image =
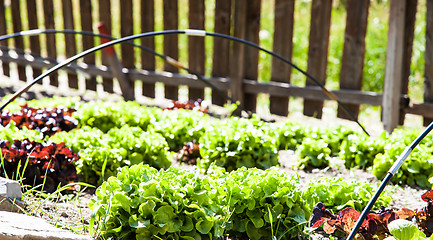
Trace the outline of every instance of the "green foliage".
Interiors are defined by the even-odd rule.
[[[108,132],[111,128],[119,128],[125,125],[133,127],[139,127],[145,131],[149,128],[148,127],[162,111],[160,108],[144,107],[135,102],[113,102],[93,101],[84,103],[77,106],[77,111],[75,116],[79,121],[79,126],[88,126],[97,128],[104,132]]]
[[[241,168],[228,173],[217,169],[206,177],[201,177],[192,171],[173,168],[157,170],[143,163],[129,167],[123,167],[116,177],[111,177],[96,190],[96,198],[91,200],[90,207],[93,212],[90,228],[97,230],[96,234],[103,238],[148,239],[224,239],[224,237],[256,240],[263,239],[293,239],[303,232],[314,204],[321,201],[332,210],[339,210],[346,206],[351,206],[360,211],[371,197],[375,189],[370,184],[353,181],[346,182],[341,179],[323,179],[311,181],[303,191],[298,187],[299,181],[297,177],[288,175],[275,168],[265,170]],[[390,197],[386,194],[380,197],[376,205],[389,205]]]
[[[106,132],[113,128],[119,128],[125,125],[133,127],[140,127],[144,132],[150,129],[164,136],[171,150],[176,151],[182,148],[184,142],[190,142],[194,140],[198,141],[204,131],[204,127],[208,120],[208,116],[200,112],[184,110],[183,109],[172,111],[168,110],[164,111],[158,108],[140,106],[137,102],[118,102],[114,103],[97,101],[99,102],[94,102],[84,103],[78,106],[76,115],[79,120],[81,126],[87,126],[99,128],[101,131]]]
[[[278,165],[278,155],[276,138],[268,134],[269,130],[265,127],[261,128],[262,124],[258,121],[234,117],[235,118],[226,119],[219,121],[212,122],[207,126],[206,131],[200,139],[200,153],[203,158],[198,161],[198,166],[206,170],[213,163],[217,166],[223,167],[229,171],[244,167],[257,167],[263,169]]]
[[[300,168],[307,168],[311,167],[318,168],[323,168],[329,165],[329,161],[331,153],[331,149],[329,147],[328,143],[323,139],[316,139],[307,137],[303,142],[298,148],[296,152],[298,159],[298,163],[297,163]]]
[[[198,142],[200,138],[205,131],[205,127],[209,121],[209,116],[203,113],[198,111],[193,111],[181,109],[173,111],[167,110],[159,113],[157,121],[152,122],[152,130],[164,136],[169,146],[171,151],[178,151],[183,147],[185,142],[191,142],[193,141]]]
[[[232,172],[224,177],[224,186],[226,195],[221,203],[224,206],[228,206],[231,215],[229,220],[226,224],[226,230],[230,235],[239,236],[253,240],[266,239],[293,239],[302,231],[311,211],[304,203],[305,199],[302,198],[301,190],[296,185],[298,182],[297,178],[291,177],[275,168],[272,168],[265,171],[253,168],[253,169],[242,168]]]
[[[310,130],[306,127],[298,123],[286,121],[281,123],[276,123],[277,127],[276,131],[278,132],[277,134],[279,138],[278,141],[278,149],[281,150],[294,150],[302,143],[304,139],[307,135]]]
[[[377,185],[375,188],[369,183],[358,182],[353,180],[351,181],[345,181],[340,178],[323,178],[310,181],[303,193],[303,197],[308,203],[311,210],[315,204],[321,201],[326,207],[334,212],[337,212],[348,206],[352,207],[358,211],[362,211],[365,206],[372,196],[377,188]],[[382,206],[389,205],[391,198],[389,194],[382,194],[376,202],[374,206],[377,210]]]
[[[385,131],[377,138],[373,138],[368,136],[364,134],[352,134],[348,136],[343,142],[341,146],[339,155],[340,159],[344,160],[346,168],[360,168],[365,169],[373,165],[373,161],[376,155],[384,152],[384,149],[387,135]]]
[[[393,237],[386,238],[385,240],[426,240],[428,239],[424,233],[414,224],[410,221],[402,219],[398,219],[393,221],[388,224],[388,228]]]
[[[39,141],[39,142],[44,139],[43,135],[40,131],[30,130],[26,128],[20,129],[16,126],[14,122],[12,121],[6,126],[4,126],[0,125],[0,139],[6,140],[10,142],[14,142],[14,140],[18,140],[27,139],[35,141]]]
[[[96,199],[91,200],[90,206],[93,212],[91,224],[99,223],[99,234],[104,238],[153,239],[221,239],[224,235],[241,236],[247,236],[251,239],[270,239],[275,236],[281,239],[290,239],[301,232],[311,209],[306,208],[299,188],[295,186],[298,182],[296,178],[290,177],[276,169],[263,170],[242,168],[227,174],[216,174],[205,178],[201,178],[193,172],[174,168],[158,171],[146,165],[141,164],[123,168],[116,177],[111,177],[96,190]]]
[[[57,142],[64,142],[80,155],[81,159],[77,163],[77,169],[79,173],[83,175],[83,181],[94,184],[95,183],[99,184],[105,179],[116,174],[121,167],[140,163],[144,163],[156,168],[168,168],[171,164],[168,155],[168,146],[165,140],[160,134],[152,132],[145,132],[137,127],[130,127],[126,125],[121,128],[114,128],[110,130],[105,134],[100,130],[95,128],[85,127],[68,132],[63,132],[55,135],[49,140]]]
[[[338,155],[340,151],[340,147],[343,142],[349,135],[354,133],[354,131],[340,126],[341,127],[314,129],[312,129],[305,133],[307,136],[298,141],[302,142],[296,150],[296,153],[299,158],[298,165],[302,168],[315,167],[322,168],[328,166],[330,158]]]
[[[98,188],[96,192],[97,199],[91,201],[90,205],[94,213],[92,221],[96,220],[100,225],[100,233],[103,238],[112,237],[118,240],[120,236],[125,239],[215,239],[222,235],[218,227],[222,221],[220,214],[221,208],[212,201],[218,196],[213,188],[215,184],[212,179],[206,178],[201,179],[192,172],[174,168],[163,171],[158,171],[146,165],[139,164],[128,168],[123,168],[116,177],[111,177]]]
[[[417,185],[423,187],[431,187],[433,176],[433,167],[431,163],[431,155],[433,154],[432,137],[427,136],[410,154],[397,172],[393,177],[392,181],[400,184]],[[382,179],[393,164],[404,150],[418,135],[420,131],[410,130],[396,129],[390,136],[386,144],[384,153],[376,155],[373,166],[373,173],[377,178]]]

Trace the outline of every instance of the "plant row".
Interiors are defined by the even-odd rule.
[[[396,130],[391,134],[383,133],[377,137],[371,137],[344,127],[315,128],[292,122],[265,123],[256,117],[249,119],[234,117],[222,119],[211,118],[207,115],[200,112],[180,109],[175,111],[164,110],[153,107],[144,107],[135,102],[83,102],[67,98],[57,98],[55,99],[29,102],[32,106],[39,107],[58,103],[77,110],[72,116],[77,119],[79,129],[66,133],[60,133],[61,137],[55,137],[57,142],[64,141],[77,152],[84,154],[82,167],[86,163],[100,167],[84,174],[87,179],[99,181],[103,174],[102,166],[111,171],[107,176],[113,175],[119,167],[130,165],[129,163],[138,163],[137,159],[145,159],[142,150],[138,151],[134,146],[127,146],[120,150],[109,151],[109,149],[120,149],[114,144],[116,141],[123,142],[121,138],[113,139],[117,134],[109,131],[118,131],[131,138],[146,139],[137,135],[161,135],[166,143],[156,140],[145,143],[160,150],[168,143],[168,150],[177,152],[188,142],[199,144],[201,157],[197,159],[197,165],[205,172],[212,163],[230,171],[242,167],[255,167],[263,169],[278,165],[278,150],[294,150],[297,157],[296,168],[323,168],[333,164],[335,159],[342,160],[346,168],[370,168],[375,176],[382,179],[396,159],[417,135],[416,130]],[[428,136],[411,154],[392,180],[397,183],[424,186],[431,186],[433,173],[429,158],[433,152],[432,138]],[[89,153],[85,153],[87,148],[107,153],[95,154],[92,158]],[[162,159],[143,162],[166,162],[167,154],[159,153]],[[109,139],[98,142],[92,141],[92,134]],[[159,164],[150,165],[163,169],[171,164]],[[81,147],[75,139],[81,139]],[[93,133],[86,134],[86,130]],[[97,164],[90,164],[93,160]],[[86,165],[85,169],[92,169]]]
[[[309,183],[303,191],[299,186],[299,179],[295,176],[291,176],[274,168],[265,170],[241,168],[227,173],[223,168],[213,167],[209,169],[207,177],[201,177],[192,171],[175,168],[157,170],[147,165],[139,164],[129,167],[123,167],[117,176],[108,178],[96,191],[96,198],[91,201],[90,206],[94,214],[91,220],[90,229],[95,229],[92,234],[106,238],[121,239],[222,239],[228,236],[243,239],[293,239],[304,234],[313,206],[319,201],[329,202],[332,209],[336,210],[346,206],[352,206],[360,210],[367,202],[375,190],[369,183],[346,182],[341,179],[323,179]],[[388,205],[391,197],[385,195],[379,199],[375,206]]]
[[[255,167],[263,169],[278,165],[278,150],[294,150],[297,157],[296,167],[303,168],[323,168],[333,164],[334,159],[339,159],[343,161],[346,168],[352,168],[371,169],[374,175],[380,179],[384,177],[393,163],[403,151],[417,136],[419,132],[415,130],[397,129],[391,134],[384,132],[376,137],[370,137],[361,132],[356,132],[346,127],[336,127],[318,128],[310,127],[294,122],[265,123],[256,117],[249,119],[234,117],[223,119],[214,119],[210,120],[208,116],[197,112],[185,111],[165,111],[155,108],[145,108],[149,119],[148,129],[152,129],[164,136],[172,151],[177,151],[182,148],[184,143],[193,141],[200,145],[201,158],[197,159],[197,165],[205,170],[213,163],[230,171],[242,167]],[[407,159],[393,179],[395,183],[431,187],[433,180],[433,169],[430,158],[433,152],[432,142],[432,136],[427,136]],[[78,108],[79,120],[82,124],[89,119],[98,119],[98,113],[85,111],[85,108]],[[121,117],[127,122],[128,116]],[[98,125],[93,125],[94,127],[103,128]],[[93,105],[89,102],[87,107]],[[127,105],[132,103],[123,103]]]

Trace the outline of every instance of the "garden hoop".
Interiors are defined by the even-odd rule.
[[[97,34],[105,38],[109,38],[114,40],[101,44],[92,48],[88,49],[61,62],[48,70],[39,76],[12,96],[13,97],[0,107],[0,112],[12,101],[40,80],[52,73],[74,61],[91,53],[116,44],[130,41],[138,38],[161,35],[178,34],[184,34],[190,36],[198,36],[203,37],[207,36],[218,37],[241,43],[255,48],[281,60],[300,72],[320,87],[323,92],[332,100],[336,101],[339,106],[349,115],[352,121],[356,122],[363,132],[369,136],[368,132],[356,118],[352,112],[337,98],[337,96],[330,91],[321,83],[311,75],[301,69],[290,61],[276,53],[263,48],[256,44],[242,39],[224,34],[207,32],[203,30],[189,29],[183,30],[169,30],[150,32],[127,36],[122,38],[114,39],[111,36]],[[51,29],[47,30],[37,29],[32,30],[28,30],[6,35],[0,36],[0,41],[19,36],[29,36],[38,35],[44,33],[56,33],[58,32],[79,34],[79,32],[74,30],[55,30]],[[181,68],[183,68],[182,64],[170,57],[166,57],[165,60],[171,62],[171,64]],[[211,84],[203,78],[197,77],[208,85]],[[163,56],[160,54],[155,54],[158,56]],[[190,72],[197,76],[199,75]]]

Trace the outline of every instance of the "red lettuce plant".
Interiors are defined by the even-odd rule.
[[[26,128],[40,131],[46,136],[51,136],[57,132],[62,131],[69,131],[74,128],[77,127],[78,121],[72,117],[72,113],[76,111],[74,109],[58,108],[32,108],[27,106],[27,104],[23,104],[21,108],[20,112],[16,113],[5,112],[1,114],[0,120],[0,124],[4,126],[8,124],[12,121],[14,121],[17,127],[20,128],[26,127]]]
[[[45,144],[24,139],[25,140],[15,140],[13,143],[6,140],[0,140],[1,158],[0,166],[1,168],[0,176],[22,180],[23,184],[34,186],[41,185],[45,191],[50,192],[54,191],[59,184],[64,185],[75,181],[79,179],[75,167],[72,163],[80,158],[69,148],[64,147],[65,143],[56,144],[56,143]]]

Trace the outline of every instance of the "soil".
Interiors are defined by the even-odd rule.
[[[79,192],[75,191],[64,195],[53,201],[45,201],[31,197],[24,200],[26,204],[26,210],[29,214],[40,217],[57,226],[66,229],[82,234],[88,234],[81,226],[89,224],[91,212],[88,207],[88,203],[93,196],[94,189]],[[280,151],[280,158],[281,170],[290,174],[298,174],[300,181],[300,187],[305,186],[307,182],[324,177],[332,178],[337,177],[346,180],[354,180],[367,182],[375,185],[380,181],[368,171],[357,169],[348,170],[343,167],[316,169],[309,171],[300,170],[289,167],[295,159],[293,152],[289,151]],[[301,114],[291,113],[288,118],[284,118],[271,116],[264,111],[261,112],[265,120],[274,121],[285,120],[301,122],[307,126],[315,126],[322,127],[339,125],[343,125],[353,129],[358,129],[356,123],[336,118],[335,111],[325,108],[322,120],[306,117]],[[423,207],[424,203],[420,197],[427,189],[423,189],[409,186],[393,186],[390,184],[386,189],[393,189],[393,198],[390,206],[394,209],[407,208],[414,210]],[[377,135],[382,132],[381,123],[376,121],[370,122],[369,118],[367,129],[373,136]],[[45,96],[52,96],[51,92],[41,92],[35,91],[27,94],[26,98],[30,99]],[[16,88],[8,87],[6,88],[0,88],[0,96],[14,92]],[[175,162],[174,165],[186,169],[194,169],[195,166],[183,163],[181,164]],[[312,239],[328,239],[323,234],[319,233]]]

